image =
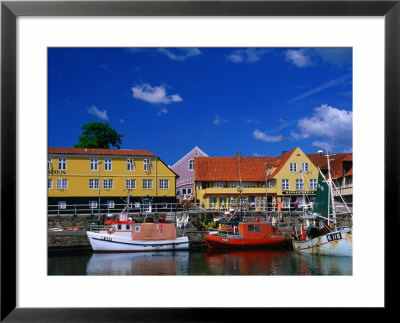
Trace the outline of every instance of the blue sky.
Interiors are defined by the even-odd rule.
[[[234,156],[238,150],[245,156],[279,156],[283,150],[290,150],[298,146],[306,153],[315,153],[321,148],[328,148],[330,152],[352,152],[352,48],[48,48],[48,146],[53,147],[73,147],[82,133],[81,126],[92,121],[106,122],[120,134],[124,134],[121,149],[145,149],[161,157],[167,164],[172,165],[196,145],[210,156]]]

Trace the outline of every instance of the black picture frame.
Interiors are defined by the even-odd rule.
[[[399,213],[396,205],[399,200],[399,132],[398,128],[400,101],[400,0],[358,1],[332,1],[327,0],[307,1],[291,1],[263,0],[261,1],[85,1],[2,1],[1,6],[1,286],[1,322],[129,322],[156,322],[225,321],[238,319],[243,309],[221,308],[134,308],[107,308],[17,308],[16,273],[16,220],[16,128],[16,19],[20,16],[382,16],[385,20],[385,154],[384,202],[385,224],[385,303],[384,310],[390,310],[393,306],[387,287],[398,281],[398,275],[390,275],[391,264],[398,254],[391,241],[399,233]],[[251,317],[256,317],[262,309],[252,309]],[[328,317],[332,309],[324,314],[324,318]],[[287,313],[285,308],[281,308],[280,313]],[[373,164],[373,150],[371,160],[366,162]]]

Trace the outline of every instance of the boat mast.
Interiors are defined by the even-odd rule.
[[[332,214],[334,226],[335,232],[337,229],[336,218],[336,214],[335,209],[333,192],[332,181],[330,165],[330,161],[328,152],[327,151],[327,156],[328,174],[329,182],[328,180],[329,192],[331,198],[332,212]],[[328,216],[329,214],[329,207],[328,209]]]
[[[305,197],[304,178],[304,173],[302,169],[301,171],[303,186],[302,194],[303,196],[303,205],[302,210],[303,216],[305,215],[306,201]]]

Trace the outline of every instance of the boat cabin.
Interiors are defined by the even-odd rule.
[[[132,236],[132,240],[173,240],[177,238],[175,223],[137,223],[133,225]]]

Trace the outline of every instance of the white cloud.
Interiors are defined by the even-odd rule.
[[[120,119],[120,122],[123,123],[126,121],[124,119]]]
[[[102,120],[106,120],[105,121],[109,120],[109,116],[108,118],[106,110],[100,111],[97,107],[93,106],[89,108],[88,109],[88,113],[93,115],[97,117]]]
[[[218,125],[222,123],[227,123],[227,121],[228,120],[224,119],[218,115],[216,115],[213,122],[214,125]]]
[[[162,103],[165,104],[169,104],[173,102],[179,102],[183,101],[179,94],[167,95],[164,85],[152,87],[152,86],[148,84],[143,84],[133,87],[132,86],[133,97],[153,104],[158,104]]]
[[[168,112],[169,111],[165,108],[161,108],[159,111],[158,116],[162,116],[163,114],[167,114]]]
[[[325,151],[332,152],[333,150],[333,144],[325,141],[314,141],[312,144],[312,146],[320,148],[324,150]]]
[[[312,65],[311,58],[307,55],[306,50],[303,49],[295,50],[290,49],[286,51],[286,60],[289,61],[298,67],[306,67]]]
[[[202,54],[200,50],[196,48],[182,48],[174,49],[174,50],[179,52],[179,53],[179,54],[174,53],[172,50],[163,48],[159,48],[158,51],[164,54],[170,58],[170,59],[178,61],[183,61],[190,57],[196,56]],[[182,54],[181,54],[180,53],[184,53]]]
[[[264,142],[279,142],[283,139],[282,138],[279,134],[279,136],[270,136],[264,133],[257,129],[256,130],[252,132],[253,137],[258,140],[260,140]]]
[[[310,118],[305,118],[300,120],[297,125],[301,133],[292,132],[292,137],[297,140],[313,137],[328,139],[330,143],[336,146],[339,145],[341,146],[352,147],[352,111],[342,110],[324,104],[321,106],[314,109],[314,115]],[[316,145],[322,143],[315,140]]]
[[[248,48],[246,49],[241,49],[237,50],[227,57],[227,60],[233,63],[243,63],[241,62],[250,63],[254,63],[260,60],[269,50],[265,49]]]

